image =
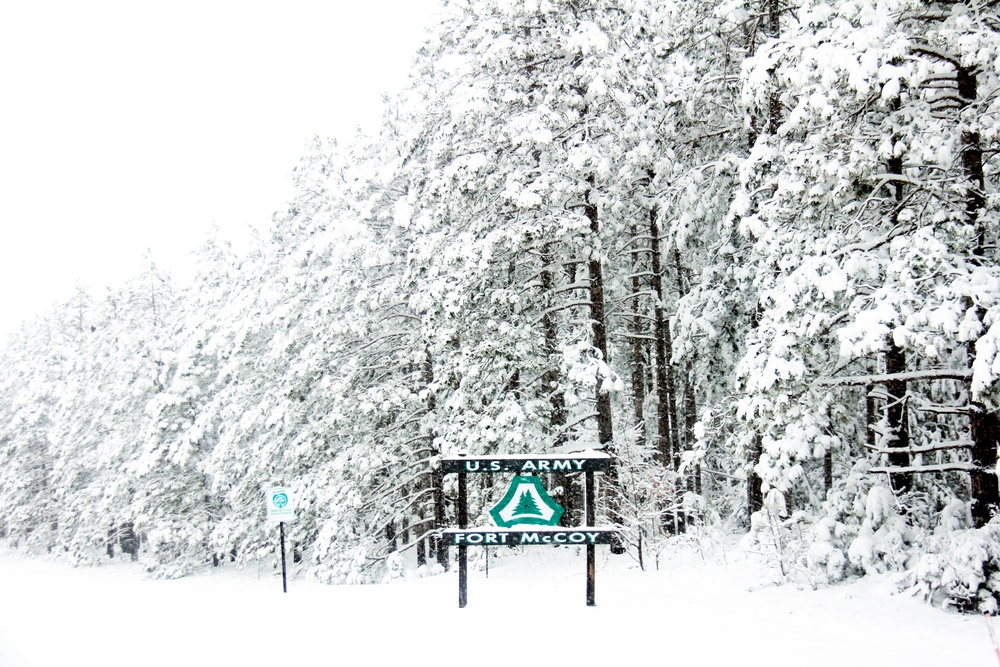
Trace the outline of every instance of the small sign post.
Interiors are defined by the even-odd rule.
[[[273,487],[267,489],[265,493],[265,502],[267,513],[267,521],[272,522],[278,522],[279,526],[283,592],[287,594],[287,578],[285,548],[285,535],[284,522],[295,520],[294,507],[290,490],[282,487]]]

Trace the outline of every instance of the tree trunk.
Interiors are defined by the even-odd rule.
[[[997,459],[997,448],[1000,443],[1000,420],[996,412],[988,412],[983,405],[974,404],[971,408],[971,433],[974,444],[972,450],[972,461],[978,468],[970,473],[972,504],[971,510],[975,527],[980,528],[989,523],[1000,504],[1000,487],[996,473]]]
[[[977,467],[970,475],[972,503],[971,511],[975,527],[980,529],[991,520],[1000,502],[1000,485],[996,474],[997,448],[1000,443],[1000,420],[996,412],[989,412],[983,404],[973,403],[970,407],[971,435],[973,442],[972,461]],[[965,207],[966,211],[966,224],[973,230],[975,242],[972,251],[975,263],[985,254],[986,230],[980,212],[985,205],[985,183],[981,137],[978,129],[962,128],[961,135],[963,171],[967,184]],[[978,83],[975,71],[960,66],[956,72],[957,91],[964,110],[978,98]],[[975,354],[974,345],[969,343],[968,356],[970,368]],[[975,308],[981,322],[984,314],[981,308]],[[975,307],[971,302],[965,305],[970,308]],[[959,123],[963,122],[960,114]]]
[[[545,358],[545,369],[542,380],[545,394],[547,394],[550,407],[549,426],[554,438],[553,446],[563,445],[567,437],[564,429],[566,422],[565,398],[560,386],[559,370],[557,366],[558,341],[555,315],[549,310],[553,305],[551,298],[553,279],[551,268],[553,261],[553,254],[551,244],[547,243],[543,246],[541,258],[543,265],[540,275],[541,288],[543,292],[545,308],[542,318]]]
[[[763,450],[761,434],[754,434],[748,458],[747,483],[747,503],[748,509],[747,524],[750,525],[752,515],[757,512],[763,509],[763,502],[762,479],[754,470],[754,466],[759,463]]]
[[[833,486],[833,453],[831,449],[827,449],[824,454],[823,465],[823,473],[824,489],[826,497],[829,497],[829,494]]]
[[[447,527],[444,502],[445,498],[444,493],[444,475],[439,465],[434,473],[434,493],[433,493],[435,516],[435,528],[439,531],[443,530]],[[439,535],[432,539],[434,544],[437,561],[440,566],[445,570],[449,570],[449,552],[442,539]]]
[[[679,449],[677,445],[676,430],[675,384],[669,363],[672,355],[672,342],[668,326],[665,321],[663,309],[664,297],[659,226],[657,222],[657,208],[650,209],[649,220],[652,283],[654,294],[654,324],[655,384],[657,396],[657,442],[660,461],[664,467],[671,467],[676,470],[675,457],[679,458]]]
[[[590,229],[594,242],[588,266],[592,332],[593,344],[605,363],[609,365],[611,361],[607,341],[602,262],[597,250],[600,229],[597,205],[590,201],[592,190],[587,190],[585,212],[590,224]],[[598,443],[614,457],[613,426],[611,408],[611,392],[602,390],[603,379],[599,376],[597,380],[596,394],[598,418]],[[608,509],[611,520],[616,523],[621,523],[622,519],[617,497],[612,494],[608,499]],[[618,486],[618,467],[614,460],[607,474],[608,482],[606,488],[615,490]],[[610,548],[613,554],[625,553],[625,545],[616,537]],[[593,503],[595,498],[589,497],[588,502]],[[591,507],[587,507],[587,512],[592,512]]]
[[[877,445],[876,434],[875,428],[877,423],[877,417],[876,400],[874,394],[874,384],[868,384],[865,389],[866,395],[866,430],[865,439],[866,443],[870,449],[875,449]]]
[[[693,450],[695,439],[694,431],[697,420],[697,407],[694,386],[694,365],[691,352],[685,362],[684,371],[683,405],[684,421],[684,452]],[[688,291],[685,271],[681,261],[680,249],[674,244],[673,251],[678,297],[684,297]],[[696,464],[688,475],[687,489],[701,495],[701,475],[700,464]]]
[[[695,426],[697,422],[697,409],[693,378],[694,374],[694,364],[689,360],[686,364],[684,394],[685,445],[685,451],[693,450],[695,439]],[[689,478],[689,490],[700,495],[702,491],[701,469],[700,463],[693,466]]]
[[[755,470],[763,452],[762,437],[759,432],[755,432],[747,456],[747,496],[748,526],[752,515],[763,508],[762,480]],[[768,105],[765,131],[772,136],[776,135],[781,122],[781,103],[776,85],[772,81],[768,99]],[[780,4],[778,0],[762,0],[760,7],[767,16],[767,35],[772,38],[780,38]],[[760,124],[760,118],[752,114],[750,118],[750,132],[748,138],[748,150],[752,150],[758,138]],[[748,54],[753,55],[756,49],[758,35],[755,28],[747,33]],[[757,312],[753,318],[751,325],[754,329],[758,326],[761,307],[758,301]]]
[[[896,379],[886,383],[887,394],[886,418],[889,434],[888,449],[907,449],[909,445],[907,398],[907,381]],[[890,375],[906,372],[906,352],[900,348],[890,338],[886,355],[886,373]],[[902,493],[911,488],[912,473],[899,472],[890,474],[890,485],[896,493]],[[893,467],[905,467],[910,465],[910,454],[904,451],[889,453],[889,465]]]
[[[907,449],[909,444],[906,403],[907,384],[905,380],[894,380],[886,383],[885,387],[887,392],[885,412],[889,435],[888,448]],[[906,360],[905,351],[898,347],[890,334],[887,341],[886,360],[886,373],[890,375],[906,371]],[[895,134],[892,138],[892,154],[886,159],[886,171],[891,174],[903,175],[903,154],[896,154],[895,146],[902,138]],[[902,493],[911,487],[912,475],[908,473],[890,473],[889,477],[890,485],[896,493]],[[889,465],[893,467],[907,467],[911,461],[908,452],[895,452],[888,456]],[[896,203],[902,202],[905,194],[902,181],[889,186]],[[899,96],[889,101],[889,110],[898,111],[901,104]],[[899,209],[897,205],[889,220],[890,224],[896,225]]]
[[[776,137],[781,120],[781,106],[780,97],[777,84],[772,83],[769,99],[767,133]],[[780,4],[779,0],[765,0],[767,4],[768,20],[768,32],[770,37],[775,39],[781,36],[780,21]]]
[[[388,550],[390,553],[397,551],[398,547],[397,540],[396,526],[394,521],[391,521],[386,524],[385,531],[385,536]]]
[[[562,495],[558,499],[565,511],[561,522],[562,526],[579,526],[583,524],[584,512],[584,501],[581,487],[578,482],[579,474],[571,474],[561,472],[553,474],[555,485],[562,488]]]
[[[980,212],[985,205],[985,182],[983,164],[983,153],[980,134],[977,129],[966,129],[961,130],[962,158],[964,175],[967,181],[966,202],[966,222],[974,231],[975,244],[972,255],[979,257],[985,253],[986,235],[985,225],[981,219]],[[975,71],[960,66],[956,74],[958,94],[964,109],[978,98],[978,85]],[[960,113],[959,122],[962,122]]]
[[[447,527],[445,520],[446,515],[444,506],[443,473],[439,466],[429,472],[429,483],[432,490],[432,497],[434,521],[434,528],[439,532]],[[436,398],[434,392],[429,389],[433,383],[433,359],[429,349],[426,350],[422,377],[427,393],[427,413],[432,414],[436,408]],[[443,569],[447,570],[449,562],[448,551],[439,535],[430,538],[430,550]],[[431,450],[435,455],[440,453],[434,446],[435,434],[432,430],[427,436]]]
[[[592,192],[588,190],[585,212],[590,222],[590,230],[595,242],[588,264],[592,338],[594,346],[605,364],[610,364],[610,359],[607,341],[602,262],[597,254],[596,245],[600,230],[597,206],[589,202]],[[610,392],[602,391],[603,378],[598,377],[596,397],[598,418],[598,442],[601,447],[611,446],[613,434]]]
[[[427,562],[426,543],[425,539],[418,539],[416,547],[416,559],[418,567],[425,566]],[[416,524],[421,527],[414,533],[419,535],[419,530],[422,530],[423,522],[423,511],[418,511],[416,518]]]
[[[642,251],[638,248],[634,248],[632,252],[632,261],[631,265],[632,275],[631,283],[632,295],[632,373],[631,377],[632,383],[634,410],[634,419],[636,431],[636,443],[641,446],[645,441],[645,433],[644,414],[646,371],[644,342],[645,328],[640,312],[641,302],[639,294],[643,283],[639,275],[641,264],[639,258]],[[634,240],[637,236],[637,226],[633,223],[629,232]]]
[[[743,25],[745,45],[746,45],[746,58],[751,58],[756,54],[757,38],[757,29],[756,22],[746,21]],[[758,118],[755,114],[751,113],[749,116],[747,142],[746,148],[749,151],[753,149],[759,136],[760,126]],[[748,4],[747,9],[752,10]]]

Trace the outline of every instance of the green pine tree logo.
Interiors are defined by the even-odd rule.
[[[549,496],[540,479],[536,476],[516,476],[512,481],[502,500],[488,511],[497,527],[506,528],[521,524],[557,526],[565,510]]]
[[[527,491],[523,491],[521,495],[517,506],[512,513],[512,517],[531,516],[535,516],[540,517],[544,516],[531,494]]]

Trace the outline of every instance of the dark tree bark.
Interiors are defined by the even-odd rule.
[[[416,549],[416,559],[418,567],[426,565],[427,561],[426,545],[425,540],[422,539],[417,542]],[[423,517],[418,514],[418,523],[420,523]]]
[[[683,405],[684,433],[683,443],[684,452],[693,450],[695,439],[694,431],[697,420],[697,407],[694,384],[694,363],[691,357],[692,352],[685,361],[684,372]],[[675,268],[677,289],[679,298],[685,296],[688,291],[686,275],[681,259],[680,249],[675,244],[673,248],[673,256]],[[688,490],[701,495],[702,484],[700,464],[696,464],[688,475]]]
[[[561,525],[568,527],[582,526],[584,518],[584,504],[583,491],[579,482],[579,474],[572,474],[559,472],[553,474],[554,486],[561,487],[563,493],[555,499],[563,506],[565,512],[561,521]]]
[[[592,339],[593,344],[605,363],[610,363],[610,359],[607,341],[602,259],[596,255],[596,251],[592,251],[588,264]],[[598,441],[601,446],[610,446],[613,439],[613,432],[610,393],[601,390],[602,379],[598,377],[596,394],[598,427]],[[590,223],[590,231],[596,241],[600,231],[597,205],[590,202],[591,191],[588,191],[585,213]]]
[[[588,264],[592,335],[594,346],[606,364],[611,363],[607,341],[602,262],[596,251],[596,246],[592,251]],[[612,412],[610,392],[602,390],[603,379],[598,376],[596,392],[599,445],[614,456]],[[587,190],[585,213],[590,223],[590,231],[595,241],[599,238],[600,229],[597,205],[591,202],[592,190]],[[621,523],[621,515],[616,497],[612,496],[608,499],[610,519],[616,523]],[[613,463],[607,475],[609,489],[617,488],[618,478],[618,466]],[[612,553],[620,554],[625,552],[625,545],[616,539],[611,546]],[[592,513],[592,505],[586,508],[587,513]],[[595,499],[591,495],[590,504]]]
[[[781,121],[782,111],[782,107],[777,85],[773,85],[769,97],[767,133],[773,136],[777,135],[778,129]],[[779,0],[766,0],[768,17],[768,33],[770,37],[777,38],[781,36],[780,19],[780,4]]]
[[[395,552],[398,548],[397,539],[396,526],[394,521],[391,521],[386,524],[385,531],[385,536],[388,549],[390,553]]]
[[[906,450],[909,445],[909,435],[906,403],[907,385],[906,380],[896,380],[888,381],[885,385],[887,391],[885,413],[889,437],[888,448]],[[897,346],[891,334],[886,342],[885,362],[886,374],[891,375],[906,372],[906,358],[905,351]],[[896,493],[901,493],[909,489],[912,483],[912,474],[899,472],[889,474],[890,485]],[[892,153],[886,160],[886,173],[902,176],[903,172],[903,154],[896,154],[894,147]],[[909,452],[901,451],[888,455],[888,462],[891,467],[907,467],[910,462]],[[902,202],[905,196],[903,184],[901,180],[888,186],[896,203]],[[889,101],[889,109],[894,112],[900,110],[901,100],[897,97]],[[896,205],[888,222],[895,226],[900,207]],[[895,134],[892,138],[893,147],[901,138]]]
[[[644,412],[646,372],[644,335],[645,328],[641,314],[640,292],[642,288],[640,255],[643,251],[638,248],[633,248],[631,266],[632,274],[631,282],[632,296],[632,371],[631,378],[632,384],[637,444],[642,444],[645,440]],[[630,232],[633,239],[637,237],[637,226],[633,223],[630,228]]]
[[[697,406],[693,379],[694,373],[693,363],[689,360],[686,364],[684,393],[685,451],[693,450],[695,438],[695,426],[697,422]],[[702,491],[701,468],[700,463],[694,465],[689,477],[689,490],[700,495]]]
[[[833,486],[833,453],[831,449],[829,449],[824,453],[823,466],[823,470],[824,490],[827,496],[828,496]]]
[[[886,411],[886,419],[889,432],[888,449],[908,450],[910,440],[908,425],[907,394],[907,381],[902,379],[895,379],[886,383],[887,398]],[[890,339],[886,353],[886,373],[890,375],[902,373],[906,370],[906,353]],[[902,493],[911,488],[913,474],[904,472],[892,472],[890,476],[890,485],[896,493]],[[889,466],[902,468],[910,465],[910,456],[908,451],[898,451],[888,455]]]
[[[979,213],[985,205],[985,181],[983,163],[983,153],[980,134],[977,130],[971,130],[963,128],[961,132],[962,158],[964,175],[967,181],[966,200],[966,222],[974,230],[975,240],[973,255],[978,257],[984,255],[986,240],[986,230]],[[956,74],[958,94],[963,111],[978,98],[978,81],[974,71],[964,67],[959,67]],[[959,122],[962,122],[960,113]]]
[[[653,312],[654,326],[655,384],[657,396],[657,447],[662,465],[676,470],[679,463],[679,448],[677,444],[675,389],[674,377],[669,362],[672,355],[672,340],[664,315],[664,295],[659,225],[657,221],[658,213],[655,207],[650,210],[649,225],[652,284],[655,302]]]
[[[553,284],[552,268],[554,256],[550,242],[543,245],[541,258],[543,265],[540,275],[541,288],[545,297],[544,303],[546,307],[543,313],[542,320],[546,366],[542,380],[545,392],[548,396],[550,406],[549,425],[554,438],[554,445],[559,446],[565,442],[566,436],[564,429],[566,422],[565,398],[560,386],[559,370],[557,366],[558,340],[555,314],[549,310],[553,305],[550,297]]]
[[[865,439],[866,443],[870,449],[874,450],[877,444],[875,427],[877,423],[877,412],[876,399],[874,393],[875,384],[868,384],[865,389],[866,395],[866,430]]]
[[[981,528],[990,521],[1000,505],[1000,487],[996,473],[997,459],[997,448],[1000,443],[1000,420],[996,412],[987,412],[984,406],[974,404],[971,409],[971,433],[974,444],[972,450],[972,461],[978,468],[970,473],[972,504],[971,510],[975,528]]]
[[[758,27],[755,22],[744,22],[743,28],[746,47],[746,58],[750,58],[754,56],[756,52]],[[752,150],[759,136],[760,128],[760,124],[756,114],[750,114],[748,126],[749,129],[747,137],[747,151]]]
[[[752,468],[759,462],[763,452],[762,437],[758,434],[754,434],[749,453],[748,454],[748,466],[747,503],[748,509],[747,524],[750,525],[751,515],[763,509],[763,488],[762,479]]]
[[[446,521],[444,486],[444,476],[439,466],[429,472],[429,482],[432,493],[434,528],[438,531],[447,528]],[[433,360],[430,350],[426,350],[422,377],[425,388],[428,388],[427,395],[427,414],[433,413],[436,408],[436,398],[434,392],[429,389],[434,382],[433,365]],[[431,554],[444,569],[448,570],[449,560],[448,550],[439,536],[430,537],[429,547]],[[434,454],[439,454],[434,445],[435,434],[432,430],[427,436],[429,446]]]
[[[997,463],[997,448],[1000,443],[1000,420],[996,412],[989,412],[983,404],[973,403],[970,407],[971,435],[973,442],[972,461],[977,467],[970,475],[972,504],[971,511],[975,527],[980,528],[986,525],[992,518],[1000,504],[1000,485],[995,471]],[[983,165],[983,151],[979,131],[962,128],[961,137],[963,172],[967,182],[966,199],[966,222],[974,231],[975,244],[971,252],[977,262],[985,253],[986,229],[980,214],[985,204],[985,179]],[[965,67],[958,67],[956,75],[958,95],[964,110],[978,98],[978,82],[975,72]],[[974,346],[969,344],[969,358],[970,367],[975,354]],[[977,315],[982,321],[983,313],[977,307]],[[970,302],[967,307],[975,307]]]
[[[652,279],[655,303],[654,308],[654,347],[656,356],[657,422],[659,441],[659,448],[664,466],[676,472],[681,468],[681,446],[679,432],[675,374],[672,362],[672,339],[664,308],[666,294],[663,282],[664,267],[662,259],[661,238],[656,207],[650,210],[650,234]],[[664,515],[663,519],[674,534],[685,531],[685,516],[675,508]],[[676,504],[681,494],[677,483],[671,490],[671,503]]]
[[[747,499],[748,525],[752,514],[763,509],[763,481],[754,470],[763,452],[761,433],[754,433],[752,442],[747,454]],[[781,34],[780,16],[781,8],[779,0],[761,0],[760,7],[766,20],[765,33],[769,38],[778,38]],[[777,87],[772,84],[768,97],[768,104],[765,131],[772,136],[777,134],[782,115],[782,107]],[[759,134],[760,121],[756,115],[750,115],[750,132],[748,138],[748,149],[753,149]],[[755,52],[758,38],[758,27],[747,31],[747,49],[750,56]],[[756,328],[759,323],[760,303],[750,326]]]
[[[435,528],[440,531],[448,527],[445,511],[444,500],[444,476],[440,466],[434,471],[434,494]],[[436,537],[432,540],[435,550],[438,564],[446,571],[449,567],[449,555],[448,550],[443,541],[440,537]]]

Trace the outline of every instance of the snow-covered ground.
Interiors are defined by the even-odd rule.
[[[451,573],[376,586],[325,586],[303,578],[290,580],[288,594],[282,594],[280,575],[270,571],[223,569],[174,581],[146,580],[138,566],[124,562],[77,570],[52,561],[27,559],[14,552],[0,550],[0,667],[85,667],[129,664],[142,666],[397,665],[655,665],[882,666],[925,667],[998,665],[983,617],[938,610],[896,591],[887,579],[814,590],[762,585],[759,566],[735,556],[702,560],[691,554],[677,554],[658,571],[640,572],[631,559],[599,553],[595,608],[585,607],[585,557],[574,548],[530,548],[490,560],[489,573],[470,569],[469,607],[457,609],[457,574]]]

